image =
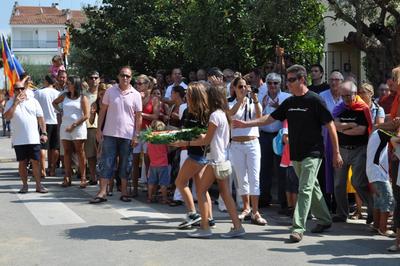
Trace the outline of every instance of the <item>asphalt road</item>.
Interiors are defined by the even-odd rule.
[[[17,164],[8,138],[0,137],[0,265],[219,265],[400,265],[400,254],[390,254],[385,249],[394,242],[388,238],[372,234],[364,222],[356,222],[348,224],[335,224],[330,231],[322,235],[316,235],[307,232],[302,242],[293,245],[287,242],[291,219],[277,214],[277,206],[262,210],[269,223],[263,227],[245,223],[246,236],[238,239],[220,239],[219,234],[229,230],[230,224],[227,213],[221,213],[215,206],[214,215],[217,221],[217,226],[211,239],[191,239],[186,236],[187,231],[175,229],[184,216],[184,207],[171,207],[159,204],[145,204],[145,193],[141,193],[138,198],[129,203],[118,201],[119,194],[115,193],[106,204],[92,205],[87,203],[97,190],[96,186],[80,189],[77,179],[72,187],[64,188],[60,187],[61,177],[47,177],[44,183],[50,192],[46,194],[34,193],[34,183],[30,182],[30,194],[16,194],[21,184],[17,172]],[[309,221],[309,229],[314,225],[316,221]]]

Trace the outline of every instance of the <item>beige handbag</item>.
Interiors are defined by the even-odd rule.
[[[232,169],[231,162],[228,160],[227,160],[223,162],[213,163],[211,165],[214,171],[214,173],[217,179],[219,180],[223,180],[227,178],[232,173]]]

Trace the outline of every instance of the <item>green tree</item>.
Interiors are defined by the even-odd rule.
[[[81,28],[72,30],[74,49],[70,60],[84,73],[94,68],[109,76],[115,75],[117,66],[129,64],[138,72],[151,72],[158,68],[171,68],[175,66],[181,66],[187,69],[192,68],[218,66],[222,68],[229,67],[243,71],[263,64],[267,58],[274,53],[274,45],[279,44],[285,47],[287,51],[293,49],[299,52],[321,53],[323,38],[319,26],[322,19],[322,6],[315,0],[299,0],[297,5],[288,0],[274,1],[236,0],[152,0],[147,1],[131,0],[103,0],[101,7],[89,6],[84,8],[88,21]]]
[[[388,73],[393,66],[400,64],[400,2],[396,0],[328,0],[330,7],[335,13],[335,18],[340,19],[348,23],[355,28],[355,31],[349,33],[345,41],[367,54],[363,63],[366,69],[366,73],[369,80],[376,85],[383,81],[386,73]]]

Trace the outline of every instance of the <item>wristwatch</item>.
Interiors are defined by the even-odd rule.
[[[42,131],[41,136],[47,136],[48,135],[47,132],[43,132]]]

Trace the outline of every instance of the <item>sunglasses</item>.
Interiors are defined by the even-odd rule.
[[[14,89],[15,91],[19,90],[23,90],[26,88],[24,87],[15,87]]]
[[[279,82],[274,82],[268,81],[267,84],[270,85],[277,85],[281,83]]]
[[[291,78],[287,78],[287,81],[291,83],[292,83],[298,80],[298,78],[297,77],[293,77]]]
[[[90,79],[92,79],[96,80],[100,77],[94,76],[90,77]]]
[[[125,78],[130,79],[131,77],[131,75],[125,74],[121,73],[123,74],[118,75],[122,78]]]

